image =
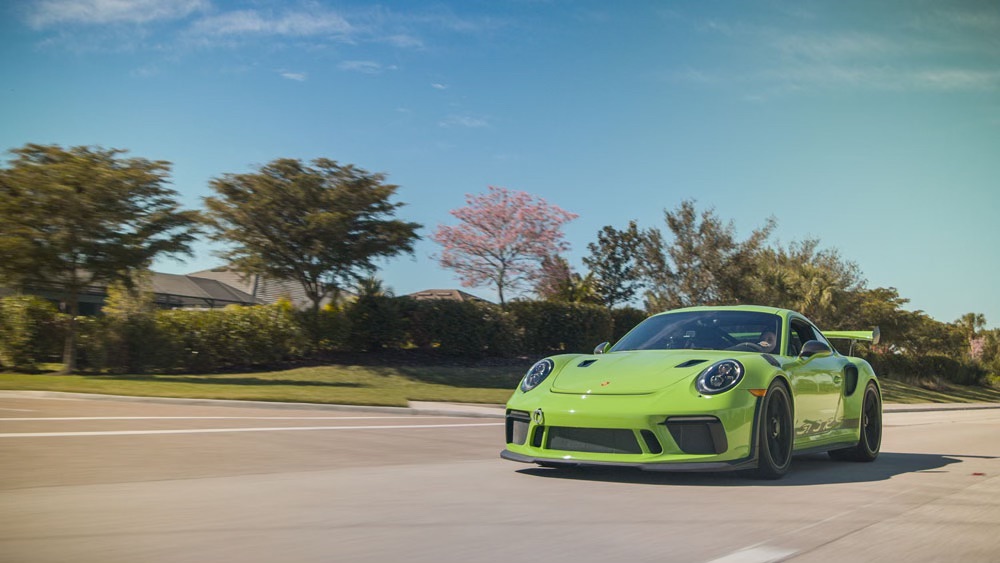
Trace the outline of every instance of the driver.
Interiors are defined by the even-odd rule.
[[[776,335],[772,330],[765,330],[761,333],[757,344],[763,349],[762,352],[769,352],[773,351],[777,344]]]

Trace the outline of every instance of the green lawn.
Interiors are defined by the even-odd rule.
[[[406,406],[409,400],[500,404],[506,402],[522,375],[521,370],[508,367],[459,367],[455,366],[399,367],[344,365],[329,365],[275,371],[246,373],[167,375],[69,375],[0,373],[0,389],[56,391],[121,395],[324,403],[363,405]]]
[[[409,400],[499,404],[505,403],[527,366],[521,366],[515,365],[469,367],[454,365],[331,365],[249,373],[158,375],[71,375],[0,373],[0,389],[56,391],[120,395],[326,403],[363,405],[405,406]],[[884,401],[895,403],[964,402],[1000,402],[1000,390],[990,387],[970,387],[939,385],[923,387],[883,378]]]

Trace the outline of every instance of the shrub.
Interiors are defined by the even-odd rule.
[[[305,335],[290,310],[279,305],[245,307],[231,306],[221,310],[194,311],[186,310],[160,311],[156,317],[156,330],[162,340],[158,363],[163,369],[181,369],[187,371],[207,371],[272,363],[300,355],[305,348]]]
[[[980,365],[967,361],[960,361],[949,357],[937,355],[923,355],[869,352],[862,355],[872,366],[876,374],[894,379],[906,381],[918,381],[922,378],[934,378],[962,385],[984,385],[987,381],[987,370]]]
[[[296,323],[300,326],[309,343],[308,352],[328,352],[347,349],[350,330],[350,323],[345,312],[336,308],[327,306],[315,314],[312,310],[302,311],[291,311]]]
[[[435,350],[445,354],[478,357],[489,355],[498,357],[514,355],[518,350],[518,332],[511,316],[495,305],[484,303],[434,300],[430,301],[412,301],[408,308],[407,315],[409,339],[417,347]]]
[[[648,317],[645,311],[631,307],[624,307],[622,308],[613,309],[610,311],[613,322],[613,333],[611,341],[615,342],[625,335],[629,331],[642,321]]]
[[[405,338],[404,306],[408,305],[408,299],[382,295],[362,294],[354,301],[346,306],[345,312],[349,328],[347,343],[350,349],[357,351],[377,351],[384,348],[400,347]]]
[[[606,308],[597,305],[540,301],[516,301],[508,304],[508,309],[513,315],[519,328],[523,331],[523,343],[525,351],[534,353],[557,352],[590,352],[599,342],[610,341],[612,334],[612,317]]]
[[[0,366],[10,369],[16,368],[28,370],[34,370],[39,363],[59,356],[64,335],[66,316],[60,314],[53,303],[39,297],[22,295],[15,295],[0,299]]]

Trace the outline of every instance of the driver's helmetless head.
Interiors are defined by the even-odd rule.
[[[758,344],[765,352],[770,351],[773,349],[776,343],[776,336],[774,332],[770,331],[764,331],[760,336]]]

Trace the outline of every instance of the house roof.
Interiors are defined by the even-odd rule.
[[[429,289],[409,294],[408,297],[418,300],[442,300],[465,301],[489,303],[489,301],[458,289]]]
[[[155,294],[167,296],[168,301],[174,301],[173,297],[178,298],[182,301],[191,301],[191,304],[205,302],[213,303],[252,304],[260,302],[248,293],[219,281],[188,276],[153,272],[150,280]]]
[[[306,308],[312,306],[312,302],[307,295],[305,289],[300,283],[290,280],[276,280],[253,274],[246,274],[225,266],[191,273],[188,277],[198,279],[213,280],[232,287],[253,297],[264,303],[273,303],[283,298],[287,298],[297,308]],[[321,302],[322,306],[329,302],[330,298],[326,298]]]
[[[197,278],[181,275],[149,272],[149,280],[156,303],[173,307],[219,307],[232,304],[247,305],[256,304],[262,302],[246,292],[215,280]],[[102,303],[107,294],[107,284],[103,282],[93,282],[80,289],[79,295],[81,302]],[[26,289],[31,293],[54,299],[61,299],[63,290],[58,284],[50,281],[36,281],[29,284]]]

